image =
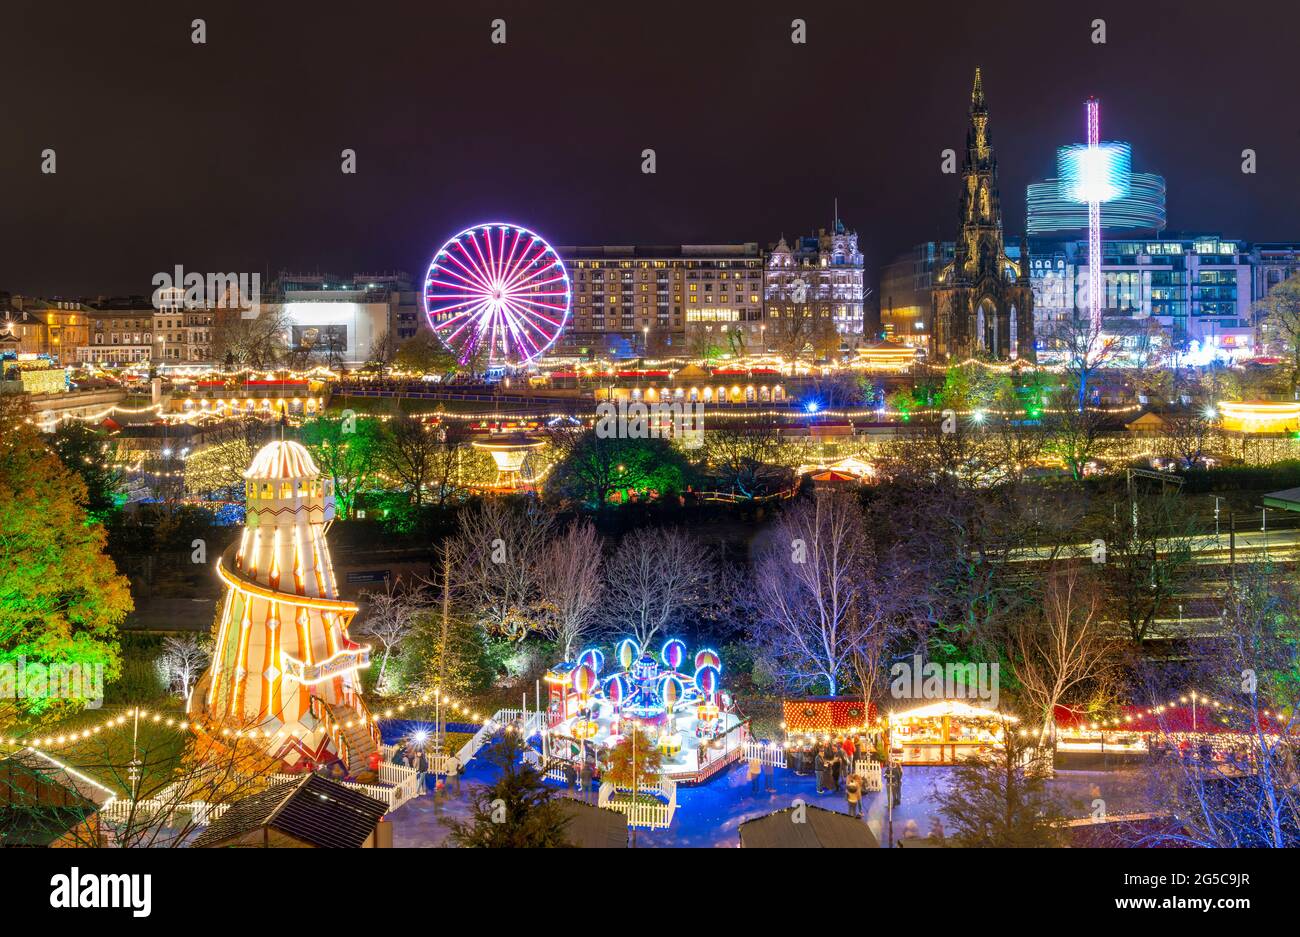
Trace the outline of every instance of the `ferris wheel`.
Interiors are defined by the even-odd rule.
[[[569,277],[559,256],[547,242],[532,231],[509,223],[488,223],[469,228],[449,240],[432,259],[424,284],[424,306],[431,328],[462,366],[480,354],[488,365],[525,365],[542,355],[557,340],[569,316],[571,300]]]

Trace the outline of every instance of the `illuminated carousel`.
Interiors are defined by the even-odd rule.
[[[545,679],[548,689],[548,731],[542,735],[543,753],[550,760],[568,761],[596,757],[618,744],[633,724],[650,734],[663,755],[663,772],[679,781],[702,780],[722,765],[736,759],[744,740],[744,723],[734,711],[731,697],[721,689],[721,658],[715,650],[699,649],[689,667],[686,645],[675,638],[664,643],[657,656],[626,637],[615,647],[614,667],[607,673],[605,653],[596,647],[585,650],[575,660],[562,662],[547,672]]]

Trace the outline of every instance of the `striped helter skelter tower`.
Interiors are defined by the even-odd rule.
[[[338,760],[354,775],[377,748],[379,736],[361,696],[359,670],[369,666],[369,649],[350,640],[347,628],[358,607],[340,599],[324,531],[335,515],[332,480],[322,478],[308,451],[297,442],[280,440],[261,448],[245,473],[246,525],[241,537],[218,561],[217,572],[226,585],[212,662],[191,696],[191,716],[217,733],[250,735],[288,770],[305,770]]]

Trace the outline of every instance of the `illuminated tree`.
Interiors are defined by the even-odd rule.
[[[838,693],[854,665],[855,656],[863,652],[863,643],[899,612],[896,597],[875,552],[858,499],[847,493],[827,492],[796,504],[781,516],[758,555],[754,572],[758,638],[767,650],[783,683],[801,690],[820,684],[831,696]]]
[[[476,620],[491,635],[513,641],[521,640],[539,626],[538,605],[541,595],[542,562],[552,518],[532,501],[509,502],[503,499],[492,499],[459,514],[459,531],[450,543],[453,593],[459,606],[472,612]]]
[[[379,453],[380,467],[410,490],[412,501],[417,509],[423,504],[426,486],[435,481],[444,481],[437,476],[444,475],[453,466],[455,441],[449,441],[443,428],[430,426],[418,417],[402,414],[389,421],[380,436]],[[446,498],[445,485],[440,484],[438,497],[440,503]]]
[[[666,439],[601,437],[594,429],[578,433],[563,431],[552,434],[551,440],[558,459],[546,480],[545,491],[549,497],[601,507],[605,507],[616,492],[656,493],[662,495],[685,491],[692,477],[689,465],[680,451]]]
[[[424,586],[406,587],[398,580],[386,579],[384,591],[363,593],[365,604],[361,615],[351,629],[355,633],[372,637],[379,641],[383,649],[380,668],[375,685],[382,694],[390,690],[386,680],[390,658],[400,647],[415,626],[417,616],[431,606],[432,598]]]
[[[949,769],[948,784],[936,786],[932,795],[938,812],[946,821],[948,842],[961,847],[1026,848],[1048,848],[1063,845],[1065,817],[1060,806],[1046,786],[1051,770],[1045,759],[1032,757],[1034,741],[1021,733],[1017,723],[1008,718],[1001,725],[1003,743],[986,754],[960,761]]]
[[[97,522],[103,522],[116,508],[118,495],[122,487],[123,473],[115,464],[117,445],[103,433],[92,428],[80,420],[69,420],[59,424],[50,438],[51,447],[66,467],[80,476],[85,485],[87,494],[85,506],[88,515]]]
[[[632,791],[652,790],[658,787],[662,770],[662,753],[657,747],[653,736],[644,728],[638,725],[629,728],[617,744],[609,750],[602,780],[612,784],[617,789]]]
[[[282,304],[263,303],[256,309],[230,309],[220,310],[214,321],[211,337],[211,352],[213,359],[224,359],[228,369],[245,368],[270,368],[285,358],[288,351],[286,339],[290,325]]]
[[[391,364],[398,370],[423,374],[449,373],[456,370],[455,358],[431,332],[421,330],[414,336],[398,344]]]
[[[168,636],[164,638],[162,651],[157,662],[171,684],[174,681],[179,683],[181,696],[187,700],[194,683],[206,667],[210,657],[210,644],[195,634],[190,633],[180,636]]]
[[[572,846],[566,832],[570,818],[556,800],[557,790],[547,785],[541,775],[532,766],[520,763],[521,745],[516,736],[507,732],[492,750],[489,757],[500,766],[501,773],[496,783],[479,788],[474,796],[471,815],[466,821],[449,821],[451,843],[462,848],[554,848]]]
[[[357,496],[368,487],[379,462],[382,428],[376,419],[357,416],[340,417],[316,417],[305,422],[301,429],[301,439],[324,475],[333,481],[338,514],[342,518],[352,517]]]
[[[1207,743],[1178,754],[1186,724],[1170,724],[1163,705],[1157,711],[1158,730],[1151,738],[1157,751],[1150,788],[1156,793],[1158,807],[1178,820],[1137,833],[1134,845],[1215,848],[1300,848],[1300,669],[1300,600],[1291,571],[1265,563],[1239,570],[1235,580],[1218,597],[1220,624],[1213,638],[1197,642],[1193,649],[1194,685],[1201,690],[1198,725],[1215,722],[1223,761],[1204,757],[1211,752]],[[1150,695],[1152,702],[1170,698],[1152,668]]]
[[[803,445],[784,441],[776,420],[734,421],[709,427],[704,439],[704,465],[700,471],[712,484],[746,498],[769,494],[791,484],[793,480],[792,466],[800,464]]]
[[[1286,358],[1292,396],[1300,384],[1300,275],[1294,274],[1270,290],[1256,305],[1257,314],[1261,315],[1261,343],[1266,350]]]
[[[29,668],[34,664],[75,664],[84,667],[103,667],[106,681],[114,679],[121,670],[116,628],[133,607],[126,578],[118,574],[111,559],[105,555],[106,534],[102,526],[91,521],[85,510],[86,486],[80,477],[67,469],[34,428],[11,414],[0,415],[0,666],[24,658]],[[55,701],[47,697],[19,699],[17,709],[33,713],[46,712]]]
[[[241,436],[201,448],[184,462],[185,487],[190,492],[223,500],[242,501],[244,484],[243,472],[251,462],[257,450],[246,437]]]
[[[1040,722],[1039,739],[1048,740],[1054,728],[1056,707],[1084,690],[1095,690],[1107,677],[1115,661],[1112,641],[1103,618],[1105,601],[1101,586],[1090,573],[1082,572],[1077,563],[1072,562],[1050,575],[1044,592],[1041,612],[1024,615],[1012,635],[1012,670]]]

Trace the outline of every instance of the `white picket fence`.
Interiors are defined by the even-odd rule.
[[[750,739],[744,743],[744,761],[749,761],[757,758],[763,765],[782,768],[787,767],[785,748],[779,745]]]
[[[99,815],[110,822],[152,824],[165,814],[167,823],[172,824],[177,813],[190,813],[195,826],[205,826],[221,816],[229,809],[229,804],[214,804],[203,801],[180,802],[164,798],[147,798],[136,801],[114,799],[105,804],[99,811]]]
[[[394,810],[419,795],[419,774],[417,769],[396,764],[380,762],[379,778],[384,784],[368,784],[351,781],[340,781],[343,785],[388,805],[389,811]],[[302,780],[303,774],[274,774],[268,776],[268,781],[273,784],[283,781]]]
[[[866,791],[879,792],[882,788],[882,765],[872,759],[859,759],[854,760],[854,773],[863,779],[863,786]]]
[[[661,778],[657,788],[641,788],[638,794],[662,797],[666,800],[653,802],[612,800],[616,787],[610,782],[601,783],[598,795],[598,806],[615,810],[625,815],[629,826],[652,829],[668,829],[671,825],[677,809],[676,783],[667,777]],[[632,793],[630,789],[618,788],[619,793]]]

